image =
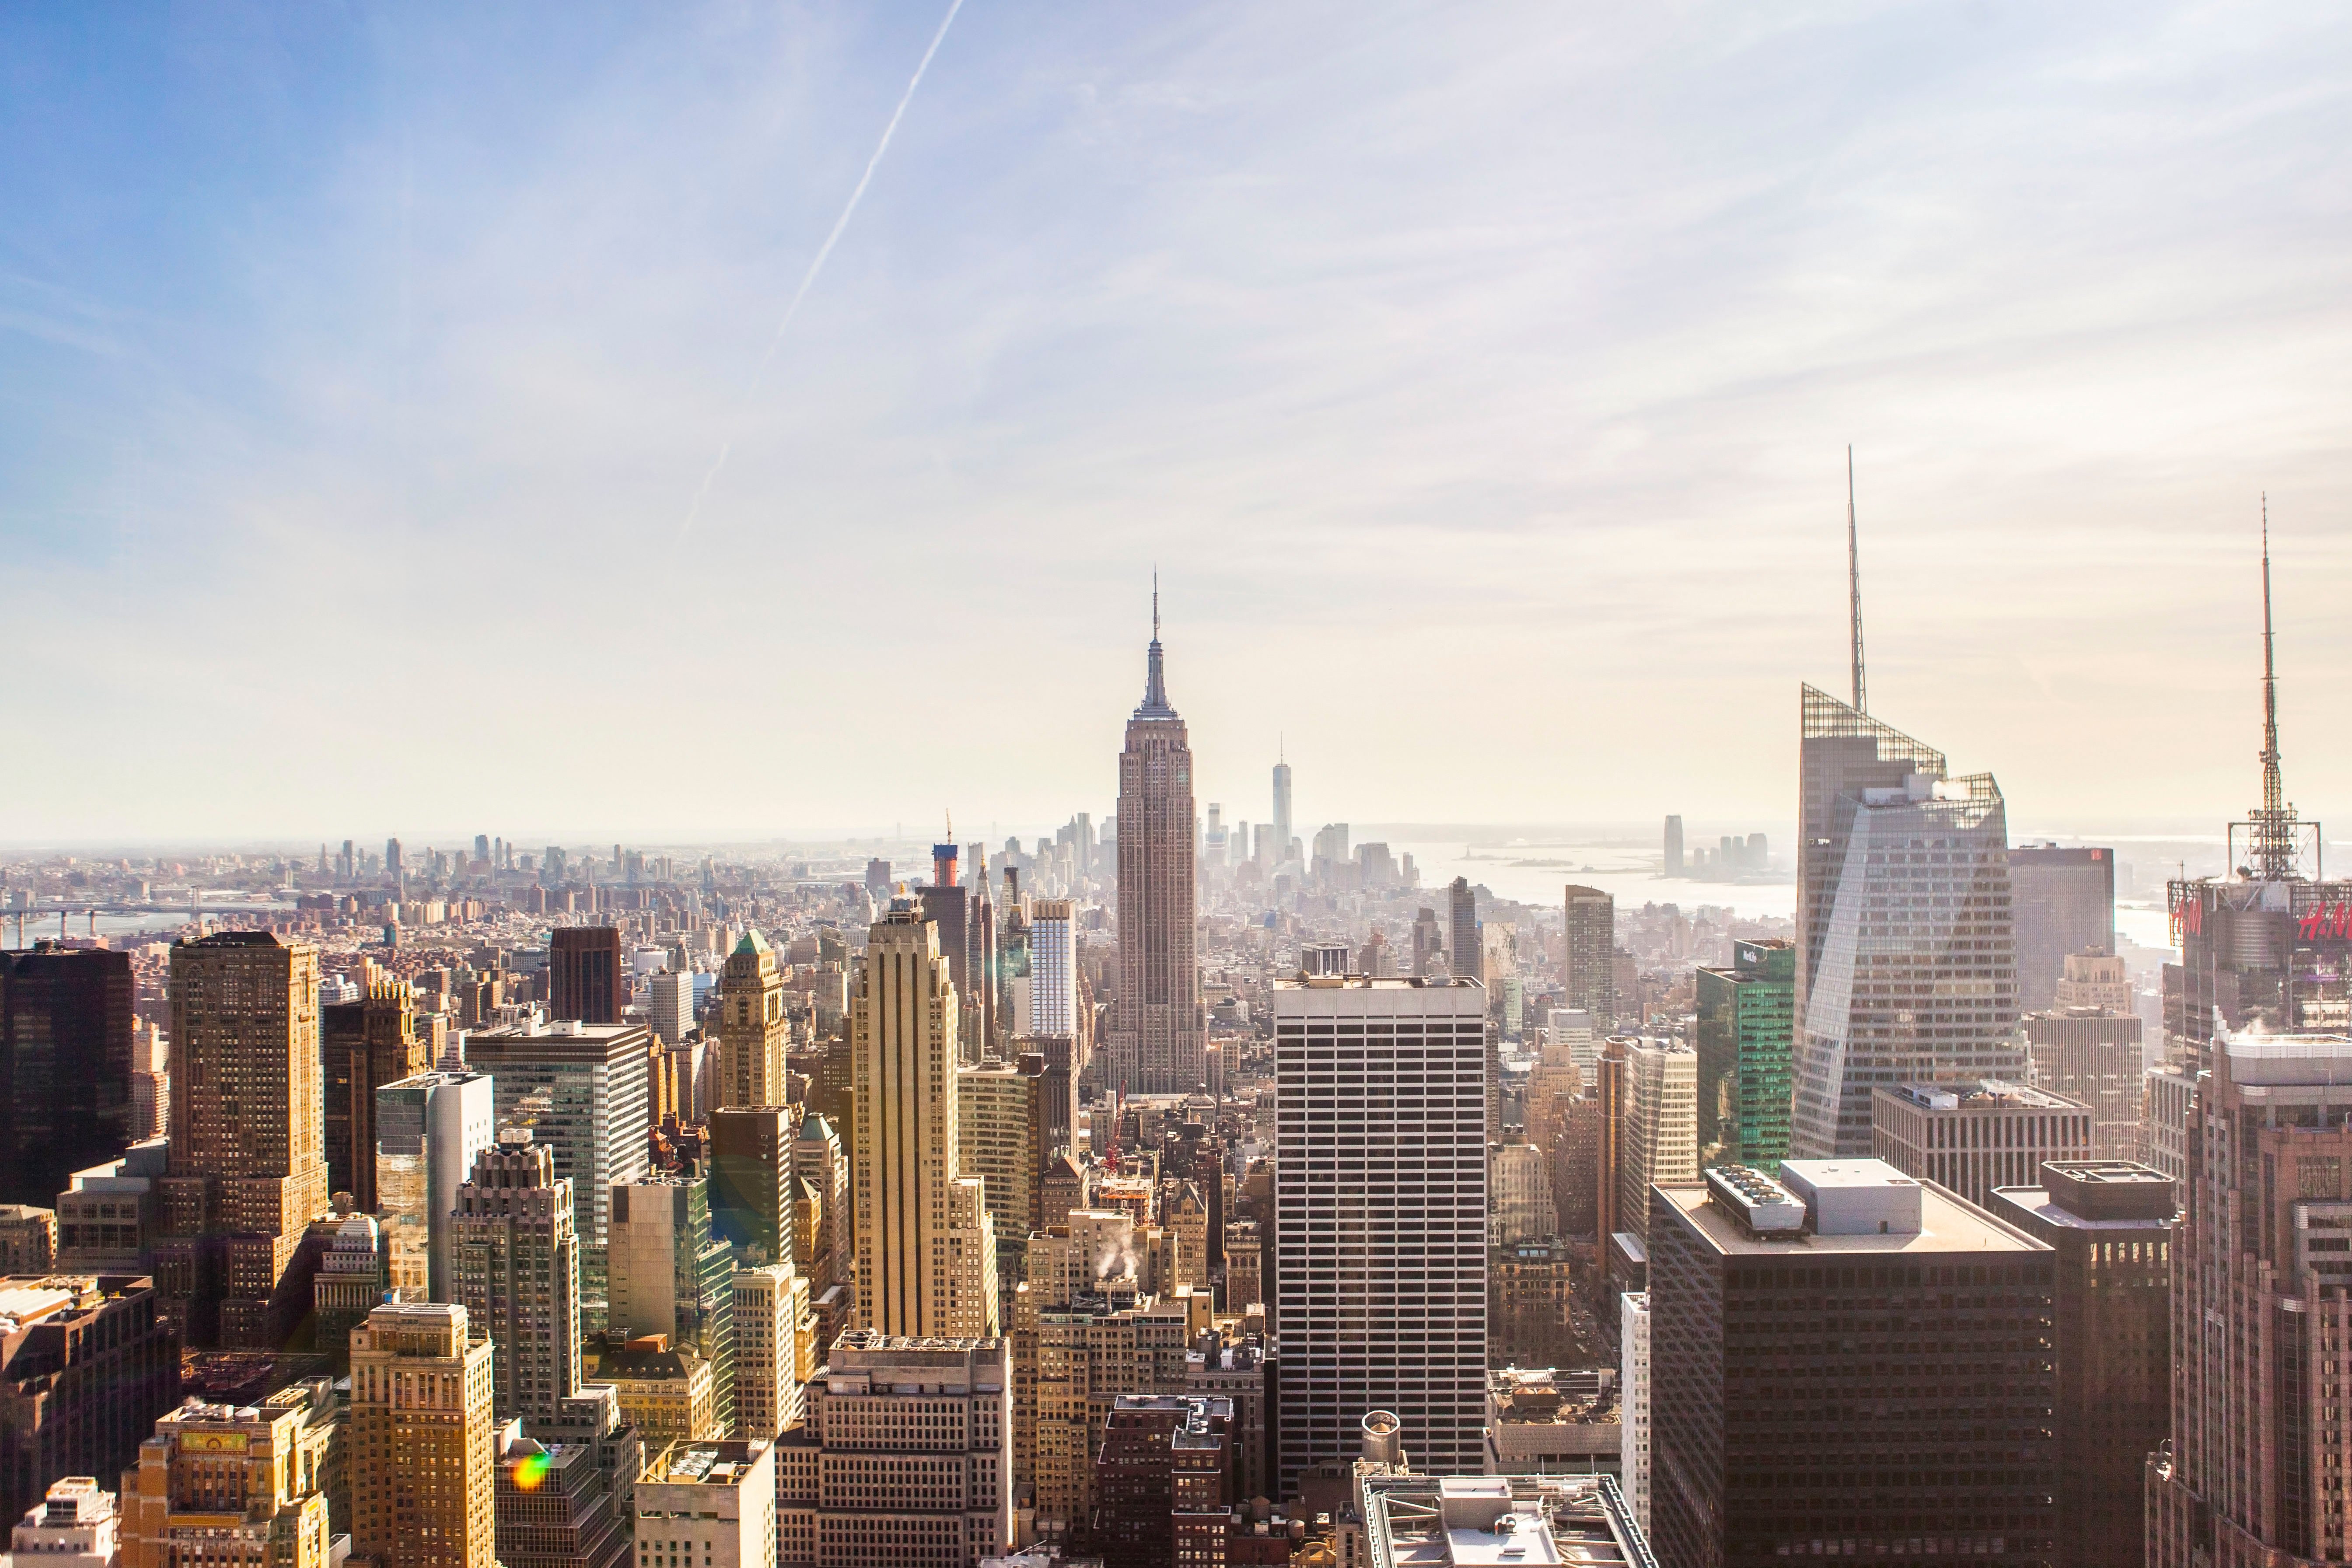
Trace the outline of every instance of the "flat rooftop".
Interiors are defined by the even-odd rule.
[[[1627,1515],[1612,1481],[1595,1476],[1428,1477],[1369,1475],[1363,1483],[1371,1568],[1397,1565],[1460,1565],[1464,1568],[1575,1563],[1608,1568],[1654,1568],[1655,1561],[1638,1527]]]
[[[1879,1090],[1924,1109],[1949,1110],[2076,1110],[2086,1109],[2079,1103],[2028,1086],[2001,1079],[1943,1084],[1904,1083]]]
[[[2174,1220],[2154,1217],[2091,1218],[2080,1215],[2056,1203],[2046,1188],[2036,1186],[1994,1187],[1990,1194],[1995,1201],[2005,1200],[2057,1228],[2105,1234],[2158,1234],[2176,1228]]]
[[[1820,1236],[1809,1232],[1789,1239],[1758,1240],[1712,1201],[1704,1183],[1655,1188],[1686,1215],[1694,1228],[1725,1257],[1816,1258],[1822,1255],[1911,1256],[1993,1252],[2011,1253],[2048,1252],[2048,1247],[1931,1184],[1920,1184],[1921,1227],[1917,1232]]]

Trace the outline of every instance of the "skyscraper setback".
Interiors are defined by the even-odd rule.
[[[1108,1037],[1108,1076],[1112,1086],[1131,1094],[1189,1093],[1206,1082],[1206,1026],[1196,954],[1195,805],[1187,729],[1165,694],[1156,585],[1145,695],[1129,722],[1119,770],[1117,852],[1119,973]]]
[[[2018,1015],[2004,803],[1990,773],[1948,778],[1944,755],[1809,685],[1802,688],[1795,1065],[1790,1151],[1799,1158],[1864,1157],[1871,1153],[1871,1093],[1879,1085],[2021,1078],[2026,1064]]]

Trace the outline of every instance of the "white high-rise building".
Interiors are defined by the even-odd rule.
[[[1645,1534],[1650,1530],[1651,1408],[1650,1314],[1647,1292],[1622,1294],[1620,1304],[1621,1365],[1621,1468],[1624,1499]]]
[[[1486,990],[1474,981],[1330,975],[1278,983],[1274,994],[1278,1090],[1276,1180],[1281,1405],[1284,1413],[1279,1485],[1287,1496],[1302,1466],[1349,1458],[1359,1449],[1365,1412],[1391,1410],[1414,1435],[1414,1466],[1433,1474],[1475,1474],[1482,1468],[1486,1351]]]
[[[1559,1229],[1549,1173],[1550,1157],[1547,1152],[1524,1142],[1495,1145],[1490,1152],[1490,1244],[1503,1246],[1557,1234]]]
[[[655,1037],[666,1046],[677,1047],[694,1026],[694,976],[667,968],[652,975],[648,984],[647,1023]]]
[[[1023,1035],[1076,1035],[1077,997],[1074,904],[1069,900],[1037,900],[1032,903],[1030,933],[1029,1020]]]
[[[454,1219],[458,1190],[468,1181],[478,1154],[497,1143],[493,1080],[482,1073],[434,1071],[394,1081],[376,1089],[376,1184],[383,1240],[390,1265],[388,1284],[411,1300],[454,1301]]]
[[[1691,1046],[1665,1039],[1635,1039],[1627,1044],[1623,1100],[1621,1115],[1618,1215],[1621,1227],[1647,1240],[1650,1185],[1686,1184],[1698,1180],[1696,1130],[1696,1055]]]

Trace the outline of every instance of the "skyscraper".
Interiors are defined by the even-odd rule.
[[[1734,942],[1731,966],[1696,970],[1697,1136],[1702,1160],[1748,1164],[1770,1172],[1788,1152],[1793,1017],[1794,950],[1786,941]]]
[[[710,1225],[714,1233],[737,1249],[737,1260],[746,1265],[794,1263],[792,1200],[793,1146],[788,1107],[779,1105],[724,1108],[712,1113],[709,1123],[709,1154]]]
[[[1620,1157],[1617,1171],[1617,1227],[1650,1240],[1650,1187],[1660,1184],[1673,1185],[1698,1180],[1698,1054],[1678,1040],[1635,1039],[1625,1042],[1623,1100],[1618,1110]]]
[[[581,1381],[581,1265],[572,1181],[554,1174],[551,1151],[533,1142],[527,1130],[514,1129],[478,1156],[470,1180],[458,1191],[453,1224],[457,1298],[494,1346],[494,1413],[500,1423],[521,1417],[535,1426],[558,1419]]]
[[[2062,847],[2053,844],[2013,847],[2008,853],[2020,1010],[2040,1011],[2053,1006],[2068,956],[2087,952],[2114,952],[2115,855],[2108,847]]]
[[[129,953],[100,950],[68,951],[45,941],[29,952],[0,952],[0,1201],[48,1205],[73,1172],[114,1158],[133,1140],[131,1097],[134,1068],[135,984]]]
[[[1279,865],[1288,858],[1293,833],[1293,773],[1286,760],[1278,760],[1273,770],[1272,836],[1274,844],[1273,865]]]
[[[1663,867],[1666,875],[1678,875],[1684,868],[1684,833],[1682,818],[1675,815],[1668,815],[1664,820],[1663,852]]]
[[[1455,878],[1449,889],[1448,955],[1454,978],[1483,982],[1485,975],[1485,951],[1476,912],[1475,893],[1465,877]]]
[[[1043,1058],[1032,1053],[1019,1064],[992,1063],[963,1068],[957,1074],[958,1125],[961,1172],[981,1180],[994,1234],[1002,1303],[1020,1279],[1026,1238],[1042,1223],[1038,1205],[1043,1133]]]
[[[758,931],[747,929],[727,961],[718,984],[720,1056],[718,1102],[720,1107],[782,1105],[788,1101],[785,1080],[789,1033],[783,984],[772,948]]]
[[[667,1336],[671,1350],[691,1350],[710,1368],[712,1418],[720,1432],[735,1426],[733,1284],[735,1267],[731,1247],[712,1234],[709,1179],[698,1174],[652,1174],[614,1188],[609,1259],[608,1334],[616,1337]]]
[[[1030,1035],[1037,1036],[1069,1036],[1076,1034],[1077,994],[1074,903],[1066,899],[1038,900],[1032,904],[1028,936]]]
[[[331,1562],[330,1501],[319,1464],[321,1433],[306,1390],[297,1385],[248,1407],[191,1403],[162,1415],[137,1450],[136,1468],[121,1473],[121,1568],[168,1568],[196,1561],[294,1568],[328,1568]]]
[[[2025,1058],[2018,1016],[2004,804],[1991,774],[1947,778],[1943,755],[1809,685],[1801,699],[1796,1058],[1790,1147],[1800,1158],[1866,1157],[1871,1150],[1871,1092],[1882,1085],[2022,1078]]]
[[[0,1300],[13,1327],[0,1341],[0,1508],[19,1514],[38,1500],[47,1481],[68,1475],[116,1476],[135,1460],[154,1423],[179,1400],[180,1356],[174,1335],[159,1313],[157,1293],[145,1277],[64,1275],[47,1273],[0,1279]]]
[[[409,983],[370,965],[366,980],[368,993],[362,1000],[325,1005],[320,1010],[324,1055],[324,1151],[331,1193],[350,1193],[358,1212],[372,1213],[379,1207],[375,1169],[377,1091],[385,1085],[427,1071],[434,1066],[429,1038],[419,1037]]]
[[[803,1219],[795,1224],[795,1267],[811,1279],[813,1289],[821,1295],[828,1287],[847,1282],[855,1247],[855,1228],[849,1205],[849,1163],[838,1136],[824,1116],[813,1110],[804,1116],[791,1153],[795,1178],[808,1187],[805,1197],[796,1196],[795,1203],[813,1202],[815,1209],[813,1224]],[[798,1245],[800,1237],[806,1234],[814,1243],[803,1256]]]
[[[171,953],[171,1130],[166,1174],[157,1183],[163,1237],[156,1248],[156,1271],[167,1314],[188,1344],[278,1349],[292,1333],[308,1304],[308,1281],[292,1271],[310,1219],[328,1211],[330,1192],[323,1147],[317,951],[263,931],[237,931],[176,942]]]
[[[493,1349],[488,1339],[471,1334],[465,1307],[440,1303],[389,1303],[377,1307],[352,1335],[350,1457],[353,1552],[384,1568],[494,1568],[496,1460],[493,1445]]]
[[[2338,1033],[2221,1031],[2211,1039],[2189,1117],[2181,1215],[2172,1233],[2172,1406],[2169,1450],[2149,1457],[2147,1561],[2151,1568],[2340,1561],[2352,1553],[2352,1513],[2343,1489],[2352,1428],[2340,1395],[2342,1358],[2352,1352],[2352,1258],[2343,1250],[2352,1212],[2352,1040]]]
[[[1351,1456],[1367,1410],[1395,1411],[1416,1435],[1415,1463],[1435,1473],[1475,1473],[1482,1468],[1486,1332],[1486,990],[1474,982],[1325,976],[1277,983],[1274,997],[1279,1121],[1276,1164],[1276,1320],[1281,1342],[1279,1495],[1289,1496],[1301,1468]]]
[[[409,1293],[404,1300],[454,1300],[454,1214],[459,1188],[469,1179],[478,1154],[495,1144],[494,1084],[485,1074],[432,1070],[383,1086],[376,1093],[374,1175],[391,1286]]]
[[[998,1300],[993,1237],[980,1181],[961,1175],[956,1080],[961,1023],[959,1001],[935,924],[921,918],[909,900],[895,900],[891,911],[869,931],[866,960],[852,1005],[857,1280],[859,1321],[885,1334],[981,1338],[998,1331]]]
[[[1685,1568],[1771,1568],[1822,1540],[1854,1541],[1856,1557],[1878,1562],[1935,1540],[1938,1553],[2001,1568],[2040,1568],[2053,1561],[2053,1254],[2051,1247],[1939,1189],[1909,1180],[1876,1160],[1786,1163],[1783,1184],[1746,1167],[1715,1167],[1701,1184],[1652,1188],[1647,1293],[1649,1369],[1648,1510],[1660,1561]]]
[[[1564,891],[1565,937],[1566,945],[1562,977],[1567,1008],[1586,1011],[1596,1032],[1605,1035],[1613,1027],[1617,1013],[1614,958],[1613,897],[1595,888],[1569,885]]]
[[[550,1011],[553,1018],[598,1025],[618,1025],[628,998],[621,932],[615,926],[562,927],[551,932],[548,963]]]
[[[496,1109],[500,1127],[527,1127],[552,1156],[555,1175],[570,1179],[577,1212],[576,1231],[581,1248],[583,1307],[592,1323],[601,1322],[605,1300],[605,1253],[610,1189],[638,1177],[648,1166],[647,1135],[652,1123],[649,1037],[642,1025],[593,1025],[563,1022],[543,1031],[529,1024],[476,1032],[467,1039],[467,1065],[494,1078]]]
[[[799,1425],[803,1417],[802,1384],[815,1372],[814,1325],[808,1281],[787,1264],[772,1264],[739,1270],[732,1278],[737,1434],[750,1440],[772,1441],[784,1428]]]
[[[1117,847],[1119,977],[1109,1032],[1108,1081],[1129,1094],[1190,1093],[1207,1082],[1206,1029],[1196,955],[1195,804],[1187,729],[1165,694],[1156,585],[1145,697],[1129,720],[1120,761]]]

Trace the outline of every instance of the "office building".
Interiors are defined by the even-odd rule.
[[[1975,1206],[1874,1160],[1784,1163],[1785,1185],[1746,1167],[1715,1167],[1700,1184],[1654,1188],[1647,1285],[1650,1360],[1649,1512],[1660,1561],[1695,1568],[1764,1568],[1827,1541],[1853,1540],[1857,1557],[1883,1558],[1934,1539],[1939,1553],[2016,1568],[2052,1562],[2055,1542],[2051,1429],[2056,1398],[2053,1249]]]
[[[1696,970],[1697,1139],[1703,1163],[1749,1163],[1769,1172],[1788,1153],[1793,1028],[1795,951],[1790,942],[1776,941],[1734,941],[1731,966]]]
[[[1685,868],[1685,838],[1683,820],[1679,815],[1668,815],[1664,819],[1662,863],[1664,873],[1668,876],[1679,875]]]
[[[855,1165],[858,1321],[883,1333],[920,1338],[983,1338],[994,1333],[999,1321],[993,1234],[981,1182],[961,1173],[957,1074],[961,1006],[935,926],[900,900],[871,930],[850,1023],[854,1065]]]
[[[855,1251],[855,1227],[849,1204],[849,1163],[837,1133],[825,1117],[813,1110],[804,1115],[792,1149],[793,1170],[803,1188],[796,1194],[795,1267],[810,1279],[816,1293],[849,1279]],[[802,1237],[809,1238],[805,1249],[798,1246]]]
[[[419,1035],[409,983],[384,973],[369,964],[366,994],[360,1000],[322,1005],[319,1009],[324,1056],[324,1147],[331,1193],[351,1194],[352,1208],[371,1214],[380,1206],[375,1168],[377,1092],[383,1086],[428,1071],[434,1067],[430,1039]]]
[[[690,1346],[672,1346],[667,1335],[657,1333],[624,1341],[615,1334],[593,1341],[585,1373],[593,1386],[608,1386],[614,1391],[622,1418],[639,1433],[648,1451],[656,1451],[672,1440],[721,1437],[726,1435],[717,1419],[713,1373],[710,1363]]]
[[[2171,1442],[2148,1461],[2147,1553],[2152,1568],[2318,1562],[2352,1556],[2342,1459],[2352,1439],[2338,1396],[2340,1363],[2352,1350],[2352,1247],[2344,1233],[2352,1227],[2352,1037],[2315,1031],[2214,1033],[2188,1122],[2181,1215],[2173,1231]]]
[[[500,1127],[528,1127],[552,1156],[555,1176],[570,1181],[577,1211],[575,1230],[581,1245],[583,1308],[591,1325],[603,1322],[605,1297],[604,1266],[611,1188],[635,1180],[648,1168],[647,1134],[653,1123],[647,1034],[642,1026],[559,1023],[545,1029],[528,1023],[475,1032],[467,1038],[467,1065],[494,1077],[496,1112]]]
[[[1513,1364],[1489,1372],[1486,1426],[1486,1475],[1606,1475],[1618,1478],[1622,1490],[1622,1416],[1619,1370],[1604,1367],[1573,1368],[1539,1362]]]
[[[2202,1068],[2188,1059],[2147,1071],[2144,1079],[2145,1092],[2141,1160],[2181,1186],[2187,1182],[2187,1144],[2188,1128]]]
[[[1286,760],[1278,760],[1272,773],[1272,815],[1271,830],[1274,847],[1268,868],[1270,871],[1293,857],[1290,848],[1294,837],[1293,817],[1293,773]]]
[[[1118,981],[1109,1020],[1108,1075],[1110,1086],[1129,1095],[1190,1093],[1207,1082],[1206,1031],[1197,959],[1196,817],[1187,728],[1168,701],[1164,682],[1156,588],[1145,697],[1129,719],[1119,764],[1118,855]]]
[[[37,1559],[46,1568],[119,1568],[121,1553],[120,1521],[115,1494],[103,1489],[96,1478],[74,1475],[51,1483],[43,1500],[29,1509],[12,1531],[11,1554]]]
[[[2125,959],[2109,953],[2082,952],[2066,954],[2061,977],[2057,983],[2054,1010],[2063,1011],[2081,1007],[2123,1014],[2133,1013],[2137,1002]]]
[[[1625,1292],[1620,1299],[1619,1321],[1622,1426],[1621,1462],[1624,1493],[1630,1510],[1646,1533],[1651,1528],[1653,1437],[1652,1329],[1649,1296],[1646,1292]]]
[[[153,1189],[168,1167],[166,1140],[159,1137],[132,1145],[121,1158],[71,1174],[68,1188],[57,1195],[58,1248],[54,1267],[61,1272],[97,1274],[145,1274],[152,1268],[152,1245],[160,1228],[160,1215]]]
[[[1613,897],[1591,887],[1569,885],[1564,893],[1566,946],[1562,977],[1566,1008],[1586,1012],[1593,1028],[1603,1034],[1613,1028],[1619,1006],[1615,979]]]
[[[1002,1339],[904,1338],[851,1330],[832,1344],[824,1375],[812,1389],[811,1429],[781,1489],[780,1506],[787,1516],[780,1531],[786,1542],[807,1541],[806,1556],[779,1552],[779,1568],[864,1568],[884,1563],[913,1568],[965,1568],[979,1558],[1006,1552],[1013,1540],[1010,1364],[1007,1342]]]
[[[402,1291],[404,1300],[456,1300],[453,1213],[479,1153],[495,1146],[497,1126],[492,1079],[481,1072],[426,1071],[383,1086],[376,1091],[373,1158],[378,1217],[383,1225],[389,1287]]]
[[[496,1568],[492,1347],[487,1339],[470,1333],[466,1308],[453,1303],[383,1304],[352,1335],[350,1442],[353,1554],[383,1568]]]
[[[1624,1037],[1622,1096],[1619,1103],[1616,1228],[1647,1240],[1649,1188],[1655,1184],[1686,1184],[1697,1180],[1696,1109],[1697,1058],[1694,1048],[1678,1041]]]
[[[1943,755],[1807,685],[1802,692],[1795,1060],[1790,1151],[1806,1159],[1865,1156],[1871,1149],[1872,1090],[1884,1085],[2022,1079],[2025,1064],[2018,1017],[2005,811],[1999,787],[1990,773],[1947,778]]]
[[[2086,1106],[2021,1084],[1990,1080],[1971,1083],[1904,1084],[1876,1089],[1874,1100],[1874,1154],[1906,1174],[1938,1183],[1975,1205],[1985,1205],[1995,1187],[2037,1185],[2042,1162],[2092,1160],[2092,1116]]]
[[[1419,1474],[1398,1466],[1377,1465],[1360,1479],[1368,1568],[1418,1568],[1423,1564],[1549,1563],[1621,1564],[1642,1568],[1659,1563],[1610,1476]]]
[[[789,1102],[786,1081],[789,1033],[783,982],[773,950],[759,931],[747,930],[727,960],[715,989],[719,1020],[719,1104],[722,1107],[781,1106]]]
[[[2066,847],[2047,844],[2011,847],[2008,858],[2014,929],[2018,1003],[2021,1012],[2043,1011],[2055,1005],[2056,990],[2069,955],[2115,952],[2115,857],[2112,848]]]
[[[639,1562],[681,1568],[773,1568],[777,1555],[777,1486],[774,1452],[771,1440],[674,1440],[653,1458],[635,1487]]]
[[[709,1223],[715,1234],[736,1249],[736,1261],[750,1265],[794,1264],[793,1184],[793,1143],[788,1108],[781,1104],[724,1107],[713,1112],[709,1124]]]
[[[328,1173],[323,1155],[321,1052],[317,1002],[319,973],[316,949],[262,931],[236,931],[175,942],[171,951],[171,1076],[174,1086],[166,1173],[157,1184],[163,1237],[155,1247],[155,1270],[165,1312],[188,1345],[275,1350],[290,1339],[310,1304],[309,1280],[297,1265],[310,1221],[329,1210]]]
[[[633,1340],[665,1335],[671,1349],[690,1351],[709,1368],[712,1430],[725,1434],[735,1426],[733,1291],[734,1256],[727,1242],[712,1235],[708,1179],[700,1175],[655,1174],[616,1187],[612,1194],[609,1269],[608,1337]]]
[[[115,1476],[132,1461],[155,1419],[178,1401],[178,1350],[150,1279],[135,1277],[47,1275],[0,1279],[0,1511],[14,1518],[38,1501],[47,1482],[63,1475]]]
[[[1074,902],[1066,899],[1036,900],[1031,905],[1028,935],[1029,973],[1029,1022],[1020,1034],[1038,1036],[1075,1036],[1078,1031],[1078,997]]]
[[[562,927],[551,931],[546,969],[550,1014],[556,1020],[614,1026],[622,1023],[629,994],[621,931],[612,926]]]
[[[2092,1113],[2092,1158],[2102,1160],[2137,1159],[2142,1132],[2145,1069],[2141,1019],[2133,1014],[2089,1006],[2068,1006],[2026,1016],[2023,1020],[2033,1086],[2087,1106]]]
[[[655,1038],[667,1047],[678,1048],[695,1026],[694,975],[666,968],[650,978],[647,984],[646,1023]]]
[[[623,1568],[632,1558],[631,1520],[624,1520],[616,1509],[614,1490],[600,1465],[594,1443],[543,1441],[524,1435],[519,1421],[500,1426],[494,1499],[496,1557],[500,1568]]]
[[[1043,1058],[1031,1054],[1022,1065],[993,1063],[960,1069],[956,1080],[961,1173],[983,1182],[983,1199],[994,1232],[1001,1303],[1022,1277],[1026,1237],[1043,1223],[1039,1205],[1043,1133]]]
[[[1270,1376],[1274,1364],[1266,1338],[1256,1332],[1229,1335],[1212,1330],[1201,1334],[1185,1355],[1185,1394],[1192,1397],[1215,1397],[1228,1401],[1232,1413],[1232,1494],[1237,1501],[1265,1495],[1272,1480],[1266,1468],[1271,1401]]]
[[[1543,1152],[1529,1143],[1499,1143],[1489,1146],[1489,1244],[1501,1247],[1557,1234],[1557,1211],[1549,1180],[1549,1162]]]
[[[796,1274],[789,1264],[772,1264],[740,1270],[732,1278],[733,1368],[736,1405],[736,1435],[769,1442],[787,1427],[800,1426],[803,1414],[802,1386],[816,1371],[815,1324],[808,1280]]]
[[[1455,878],[1448,889],[1448,920],[1446,939],[1450,973],[1454,978],[1483,982],[1485,978],[1485,950],[1477,919],[1475,891],[1463,876]]]
[[[312,1342],[338,1368],[345,1364],[351,1331],[363,1321],[387,1298],[388,1272],[380,1227],[373,1216],[353,1213],[336,1224],[334,1237],[320,1262],[313,1281]]]
[[[68,950],[44,941],[29,951],[0,952],[0,1201],[47,1205],[74,1171],[113,1158],[144,1131],[133,1132],[131,1104],[136,1047],[135,984],[129,954],[107,950]]]
[[[1092,1543],[1108,1563],[1141,1568],[1188,1568],[1222,1560],[1230,1521],[1234,1461],[1234,1413],[1230,1400],[1216,1396],[1122,1394],[1114,1399],[1097,1458]]]
[[[1276,1312],[1284,1428],[1276,1480],[1286,1497],[1300,1469],[1346,1457],[1365,1410],[1393,1410],[1412,1426],[1429,1466],[1467,1472],[1479,1465],[1486,1362],[1486,989],[1473,981],[1320,977],[1276,984],[1274,994],[1278,1110],[1276,1169]]]
[[[537,1426],[561,1417],[563,1402],[579,1392],[582,1372],[581,1263],[572,1182],[555,1175],[551,1150],[534,1142],[528,1129],[508,1129],[496,1146],[478,1154],[468,1181],[458,1189],[452,1220],[455,1290],[472,1324],[494,1344],[494,1416],[501,1424],[520,1418]]]
[[[1553,1235],[1495,1246],[1491,1249],[1488,1268],[1489,1326],[1489,1363],[1522,1366],[1548,1366],[1572,1363],[1579,1352],[1572,1306],[1580,1249]]]
[[[13,1204],[0,1205],[0,1275],[47,1274],[56,1266],[58,1237],[58,1215],[51,1208]]]
[[[2176,1214],[2173,1182],[2146,1166],[2126,1162],[2046,1163],[2038,1184],[1995,1189],[1990,1212],[2055,1249],[2057,1327],[2056,1494],[2060,1537],[2057,1560],[2072,1568],[2140,1568],[2145,1561],[2145,1475],[2148,1456],[2160,1449],[2170,1432],[2170,1241]]]
[[[159,1415],[121,1478],[121,1568],[178,1568],[201,1563],[290,1568],[331,1568],[330,1501],[320,1463],[323,1438],[341,1445],[341,1434],[323,1431],[315,1419],[310,1394],[299,1387],[287,1389],[254,1407],[190,1403]]]

